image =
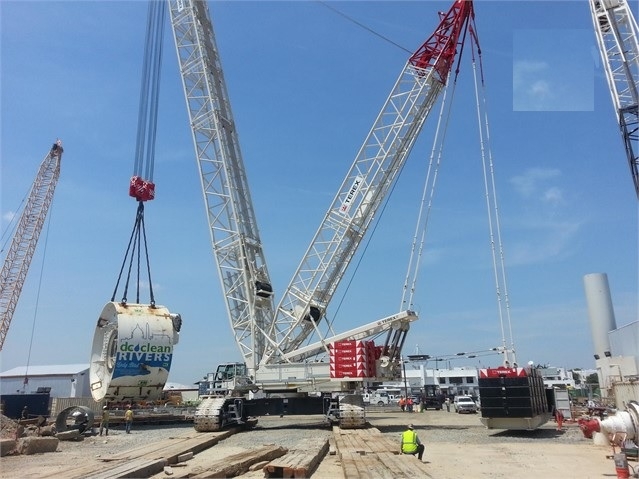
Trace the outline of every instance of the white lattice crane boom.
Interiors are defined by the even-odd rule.
[[[448,12],[440,13],[440,22],[434,33],[408,60],[342,184],[278,307],[274,308],[271,285],[253,208],[235,126],[210,16],[205,2],[197,0],[169,0],[170,16],[207,212],[211,239],[228,315],[238,345],[249,371],[257,378],[260,368],[273,370],[273,366],[308,357],[313,347],[301,354],[296,353],[302,344],[313,339],[326,348],[327,339],[336,335],[323,323],[318,326],[332,297],[381,204],[387,196],[443,87],[446,83],[461,42],[474,18],[473,1],[456,0]],[[411,311],[397,321],[382,323],[382,330],[389,331],[388,348],[395,353],[400,351],[409,323],[417,318]],[[365,329],[372,334],[379,333],[379,324]],[[357,327],[356,335],[367,334]]]
[[[169,5],[170,15],[201,181],[208,217],[209,229],[220,281],[222,285],[228,317],[237,343],[247,367],[251,370],[260,362],[267,330],[273,314],[271,286],[244,168],[234,121],[208,9],[205,2],[190,0],[170,0]]]
[[[58,181],[63,150],[60,140],[57,140],[42,162],[21,215],[9,249],[5,258],[0,276],[0,350],[1,350],[20,296],[38,240],[41,231],[54,194],[55,189]]]
[[[269,334],[275,344],[262,360],[267,363],[274,354],[288,355],[299,347],[315,331],[337,287],[376,213],[402,168],[431,110],[447,81],[461,39],[467,26],[474,21],[473,2],[457,0],[447,13],[440,13],[440,23],[433,34],[408,60],[357,155],[276,310],[276,317]]]
[[[614,107],[637,196],[639,196],[639,27],[626,0],[589,0],[590,8],[595,32]]]

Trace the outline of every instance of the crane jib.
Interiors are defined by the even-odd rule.
[[[433,68],[438,73],[439,81],[445,84],[451,69],[456,53],[456,49],[462,30],[467,27],[468,21],[474,19],[473,1],[457,0],[445,15],[441,14],[442,18],[439,25],[435,31],[409,59],[409,63],[419,69]]]

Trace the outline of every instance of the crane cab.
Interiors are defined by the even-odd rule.
[[[247,367],[245,363],[231,362],[233,363],[223,363],[219,365],[214,373],[209,373],[199,384],[199,395],[225,396],[234,391],[241,392],[245,392],[256,388],[249,376]]]

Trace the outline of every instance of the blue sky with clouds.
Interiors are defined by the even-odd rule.
[[[594,364],[582,276],[595,272],[608,273],[618,326],[638,318],[637,202],[597,48],[587,1],[479,1],[475,6],[495,170],[514,339],[519,361],[589,369]],[[66,148],[56,195],[2,353],[1,370],[27,364],[88,363],[95,324],[102,307],[111,297],[137,208],[127,191],[132,172],[146,14],[145,2],[56,1],[0,2],[1,211],[3,232],[26,194],[51,143],[59,136]],[[408,57],[435,30],[438,10],[448,10],[452,2],[329,2],[245,2],[209,2],[266,255],[276,294],[286,287],[334,195]],[[415,298],[420,319],[411,329],[404,351],[436,355],[489,349],[501,343],[486,214],[470,56],[464,52]],[[172,39],[168,28],[162,77],[155,173],[157,198],[146,206],[146,223],[156,301],[183,315],[184,324],[169,380],[186,383],[196,381],[221,362],[240,359],[225,312],[211,250],[188,122]],[[427,122],[352,282],[338,291],[328,312],[338,331],[344,331],[398,311],[424,174],[432,144],[437,107]],[[498,363],[491,356],[480,364]]]

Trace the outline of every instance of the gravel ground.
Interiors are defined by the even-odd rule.
[[[615,471],[613,462],[604,457],[611,452],[609,447],[595,446],[592,440],[585,439],[575,423],[566,423],[563,431],[556,431],[555,423],[549,423],[535,431],[516,431],[488,430],[480,423],[478,414],[460,414],[429,410],[424,413],[402,413],[393,408],[371,408],[367,414],[368,422],[396,442],[408,423],[412,423],[426,447],[425,460],[433,470],[432,477],[442,479],[463,477],[484,478],[512,477],[525,478],[553,477],[605,478]],[[171,437],[196,434],[191,424],[167,426],[139,426],[135,425],[131,434],[126,434],[122,427],[111,429],[109,436],[90,436],[79,442],[60,442],[58,452],[28,456],[8,456],[0,459],[1,478],[37,478],[45,474],[93,461],[97,463],[111,455]],[[260,417],[256,429],[231,436],[206,452],[213,460],[266,444],[274,444],[293,449],[304,439],[330,436],[333,430],[316,416],[291,416],[283,417]],[[337,456],[327,456],[312,477],[318,479],[340,477],[341,467]],[[262,472],[244,475],[248,478],[264,477]],[[566,459],[572,464],[568,470]],[[466,475],[472,469],[473,475]]]

